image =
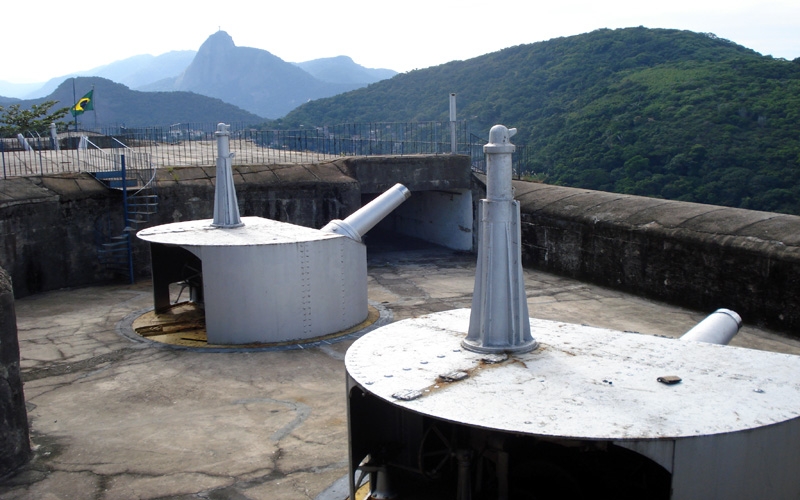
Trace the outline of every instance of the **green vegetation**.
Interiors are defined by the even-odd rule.
[[[21,104],[12,104],[6,108],[0,105],[0,137],[14,137],[20,133],[35,132],[41,134],[47,133],[51,123],[56,123],[62,129],[66,127],[65,123],[59,121],[67,115],[69,111],[68,107],[55,110],[51,112],[50,109],[58,102],[52,100],[32,105],[30,109],[21,109]]]
[[[473,59],[405,73],[358,90],[305,104],[274,124],[289,128],[351,122],[448,120],[448,93],[457,92],[459,117],[468,119],[473,133],[485,137],[493,124],[500,123],[520,129],[513,142],[530,149],[524,169],[531,175],[555,184],[800,215],[800,58],[793,61],[773,59],[712,35],[673,30],[633,28],[617,30],[599,30],[588,34],[513,47]]]

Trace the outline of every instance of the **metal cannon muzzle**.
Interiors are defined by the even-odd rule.
[[[338,219],[332,220],[320,230],[323,231],[339,234],[350,238],[361,243],[363,236],[379,222],[411,196],[411,192],[403,185],[398,183],[342,221]]]
[[[722,308],[717,310],[692,328],[679,338],[682,340],[690,340],[721,345],[727,345],[738,332],[742,325],[742,319],[737,313],[731,310]]]

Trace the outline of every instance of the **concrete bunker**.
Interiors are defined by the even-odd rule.
[[[472,192],[467,189],[454,189],[447,191],[416,191],[414,196],[382,220],[373,230],[375,238],[412,237],[455,250],[471,251],[473,247],[473,239]],[[374,198],[375,194],[366,194],[361,197],[363,206]],[[368,247],[372,236],[368,235],[366,241]]]
[[[469,158],[465,156],[448,154],[431,157],[407,156],[390,156],[378,158],[347,158],[337,165],[347,175],[357,180],[360,186],[362,206],[397,182],[402,182],[414,195],[390,214],[376,226],[373,235],[396,235],[401,238],[409,236],[455,250],[470,251],[474,248],[473,233],[473,198],[472,193],[473,181]]]

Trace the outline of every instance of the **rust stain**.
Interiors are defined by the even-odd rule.
[[[445,389],[450,386],[478,375],[481,370],[490,369],[495,369],[511,363],[520,364],[524,367],[526,367],[525,363],[515,358],[509,357],[508,359],[498,362],[488,362],[481,360],[473,367],[458,371],[465,372],[467,376],[456,380],[439,375],[434,383],[426,387],[421,390],[422,394],[418,399],[430,396]]]

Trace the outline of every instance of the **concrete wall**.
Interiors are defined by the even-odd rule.
[[[363,193],[381,193],[390,188],[397,182],[402,182],[412,193],[424,191],[445,191],[471,188],[471,178],[470,157],[462,155],[409,155],[405,156],[364,157],[346,158],[332,163],[348,176],[358,180]]]
[[[0,182],[0,236],[2,243],[0,250],[0,266],[4,267],[12,277],[15,296],[20,297],[42,291],[94,283],[104,280],[104,272],[98,263],[95,243],[96,235],[107,229],[119,232],[122,228],[121,197],[118,192],[108,190],[86,174],[65,174],[51,177],[11,178]]]
[[[5,267],[13,279],[16,298],[48,290],[107,282],[117,278],[98,262],[97,244],[105,236],[121,233],[124,227],[120,192],[106,188],[88,174],[64,174],[45,177],[0,179],[0,266]],[[263,217],[317,228],[336,218],[344,218],[360,207],[359,183],[332,166],[271,165],[260,167],[237,167],[233,171],[241,215]],[[213,217],[215,168],[186,167],[159,170],[157,176],[159,211],[145,226]],[[149,246],[134,237],[135,270],[140,278],[149,278]]]
[[[472,190],[460,189],[448,191],[425,191],[417,192],[395,211],[394,218],[396,232],[432,242],[455,250],[468,251],[473,250],[473,211]]]
[[[786,215],[623,195],[514,181],[515,197],[521,201],[522,221],[523,259],[526,265],[708,312],[723,306],[737,311],[746,323],[760,324],[800,336],[800,217]]]
[[[22,384],[20,376],[20,357],[15,315],[14,300],[10,279],[5,270],[0,267],[0,478],[25,463],[30,456],[29,431]]]
[[[330,165],[293,165],[241,166],[233,168],[233,176],[241,216],[257,216],[296,224],[308,227],[322,227],[332,219],[345,217],[360,207],[360,188],[356,180]],[[159,170],[157,176],[157,189],[159,197],[159,213],[148,226],[172,222],[212,218],[216,169],[212,167],[179,167]]]
[[[97,247],[104,238],[121,233],[124,227],[120,192],[107,189],[88,174],[64,174],[41,177],[0,179],[0,265],[6,268],[13,279],[15,296],[19,297],[54,289],[100,283],[117,278],[98,262]],[[398,156],[338,159],[327,164],[250,166],[234,167],[233,175],[241,215],[263,217],[319,229],[333,219],[343,219],[361,207],[361,193],[380,193],[401,181],[414,192],[438,189],[461,190],[469,188],[471,180],[469,158],[465,156],[432,155],[428,156]],[[159,202],[158,213],[146,224],[138,228],[173,222],[212,218],[216,167],[159,168],[156,179]],[[134,269],[140,278],[149,278],[149,246],[134,238]],[[446,227],[457,227],[460,221],[447,221]]]
[[[720,306],[738,311],[745,320],[800,335],[800,217],[589,191],[515,181],[516,196],[522,203],[523,259],[527,265],[709,312]],[[409,186],[421,205],[404,207],[407,226],[422,225],[424,213],[441,210],[439,202],[457,192],[461,197],[471,189],[473,202],[485,196],[481,177],[471,175],[467,157],[434,154],[428,157],[343,158],[324,165],[286,165],[234,168],[234,177],[242,216],[264,217],[318,228],[335,218],[343,219],[361,206],[362,193],[379,193],[400,181]],[[70,174],[62,176],[0,180],[0,266],[6,267],[13,279],[16,297],[57,288],[98,283],[113,278],[96,261],[95,236],[99,228],[121,224],[119,193],[104,188],[88,175]],[[164,168],[157,174],[161,208],[149,225],[212,217],[215,168]],[[136,268],[143,279],[149,277],[149,248],[138,241]],[[462,223],[435,226],[418,236],[449,239],[448,232]],[[453,222],[462,217],[463,208],[454,208]],[[430,161],[429,178],[424,177],[426,161]]]
[[[469,250],[473,248],[472,181],[470,158],[464,155],[410,155],[406,156],[364,157],[346,158],[333,162],[341,171],[358,180],[363,194],[379,194],[390,188],[397,182],[401,182],[412,192],[412,196],[399,207],[383,227],[390,225],[396,232],[428,241],[457,250]]]

